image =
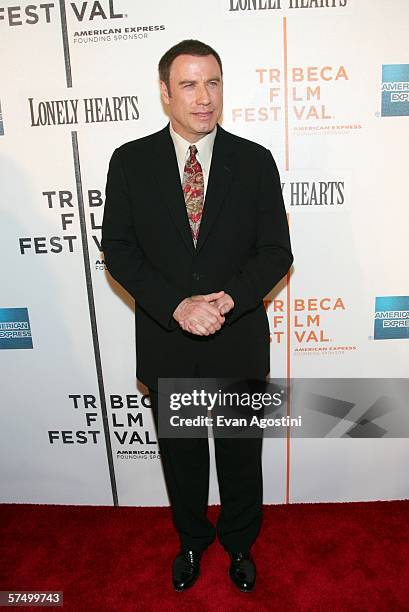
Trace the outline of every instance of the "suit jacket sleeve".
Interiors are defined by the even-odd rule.
[[[107,178],[105,207],[102,228],[102,240],[101,244],[108,270],[111,274],[157,322],[167,329],[172,330],[178,328],[178,323],[172,316],[175,309],[186,296],[169,282],[158,270],[154,268],[146,258],[138,242],[135,232],[128,189],[120,157],[120,153],[117,148],[111,157]]]
[[[258,225],[256,245],[256,254],[245,263],[242,267],[227,283],[222,289],[232,297],[235,303],[234,307],[226,316],[226,323],[231,324],[246,312],[254,309],[277,283],[288,272],[293,260],[291,249],[288,225],[278,169],[270,151],[266,150],[262,165],[257,202],[258,206]]]

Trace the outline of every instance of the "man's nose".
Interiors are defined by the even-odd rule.
[[[199,86],[197,90],[197,95],[196,100],[198,104],[206,105],[210,104],[210,97],[206,85],[202,84],[204,85]]]

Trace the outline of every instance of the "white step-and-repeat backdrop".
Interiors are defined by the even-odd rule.
[[[272,377],[408,378],[409,350],[408,206],[409,62],[409,2],[405,0],[208,0],[202,2],[157,0],[3,1],[0,6],[2,57],[0,72],[1,237],[0,348],[1,404],[0,417],[1,501],[75,504],[164,505],[168,503],[146,389],[135,378],[134,301],[108,276],[100,249],[105,183],[109,159],[116,146],[160,129],[167,121],[161,106],[156,65],[164,51],[183,38],[199,38],[219,51],[224,65],[225,104],[222,124],[226,129],[270,147],[280,171],[295,258],[291,273],[265,301],[270,323]],[[265,439],[263,458],[266,503],[409,498],[409,444],[406,437],[390,437],[383,421],[385,411],[362,405],[343,415],[347,423],[372,424],[370,438],[344,434],[337,439]],[[210,503],[219,502],[215,467],[212,461]],[[333,414],[333,427],[339,426],[340,417]]]

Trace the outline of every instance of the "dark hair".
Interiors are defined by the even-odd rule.
[[[173,62],[178,56],[184,54],[196,56],[202,56],[213,55],[219,64],[221,74],[223,74],[222,67],[222,63],[219,54],[210,46],[198,40],[188,39],[178,43],[165,52],[165,53],[160,60],[158,67],[160,80],[164,81],[169,91],[169,85],[170,69]]]

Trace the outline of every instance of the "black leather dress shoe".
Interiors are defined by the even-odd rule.
[[[249,592],[253,590],[255,584],[256,574],[256,568],[254,563],[250,556],[249,552],[240,552],[234,553],[229,551],[231,563],[228,573],[233,582],[240,591],[245,592]]]
[[[176,591],[183,591],[193,585],[200,573],[200,560],[203,553],[190,550],[182,550],[175,559],[173,565],[173,585]]]

